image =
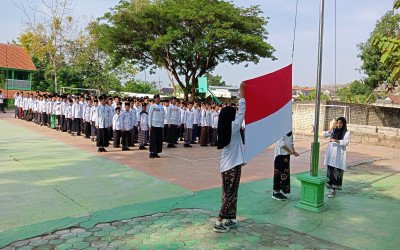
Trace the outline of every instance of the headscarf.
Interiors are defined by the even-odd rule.
[[[235,119],[236,115],[236,110],[234,107],[226,106],[221,111],[219,115],[218,126],[217,130],[218,138],[217,149],[222,149],[230,143],[232,130],[232,123]]]
[[[340,117],[336,120],[339,121],[339,120],[343,123],[343,127],[341,129],[337,128],[336,128],[333,130],[332,139],[341,140],[342,140],[344,136],[347,131],[347,122],[345,118],[344,117]]]

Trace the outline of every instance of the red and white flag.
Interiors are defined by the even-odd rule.
[[[249,161],[259,154],[283,136],[292,130],[292,65],[289,65],[277,71],[256,78],[245,81],[245,94],[246,102],[245,125],[246,160]]]

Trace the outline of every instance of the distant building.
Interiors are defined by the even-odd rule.
[[[5,72],[5,88],[11,90],[31,90],[32,86],[32,74],[36,71],[36,67],[33,63],[31,58],[27,52],[23,47],[14,45],[0,43],[0,71]]]
[[[239,88],[234,86],[209,86],[208,89],[218,98],[238,98],[239,96]],[[207,93],[207,97],[208,96],[211,94]]]
[[[171,87],[162,87],[160,91],[161,95],[168,95],[166,96],[170,95],[173,95],[174,93],[174,89]]]
[[[302,95],[306,96],[308,95],[312,92],[315,91],[315,88],[307,87],[293,86],[292,89],[292,97],[295,99],[299,98],[301,94]]]

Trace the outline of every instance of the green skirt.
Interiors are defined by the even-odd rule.
[[[51,117],[51,128],[54,129],[56,128],[56,116],[52,114]]]

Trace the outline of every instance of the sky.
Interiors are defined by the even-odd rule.
[[[359,79],[364,76],[359,70],[361,62],[358,56],[357,44],[367,40],[375,25],[376,21],[392,8],[393,0],[336,0],[336,69],[336,84],[344,84]],[[221,75],[223,80],[232,85],[237,85],[241,82],[276,70],[292,63],[292,54],[293,36],[295,16],[296,0],[233,0],[237,6],[244,6],[259,5],[264,17],[268,17],[269,21],[266,27],[269,33],[268,42],[276,49],[274,55],[278,60],[263,59],[257,64],[250,63],[248,67],[243,66],[246,64],[233,65],[226,63],[218,65],[213,74]],[[316,82],[318,38],[319,16],[319,0],[299,0],[296,33],[295,48],[293,62],[293,84],[301,86],[315,86]],[[335,78],[335,31],[335,0],[326,0],[325,9],[322,84],[335,84]],[[5,43],[18,38],[18,34],[22,32],[24,15],[13,3],[23,0],[1,0],[0,31],[0,42]],[[87,20],[101,16],[120,1],[117,0],[74,0],[74,16],[81,20]],[[161,70],[154,75],[150,75],[149,71],[138,73],[135,78],[160,82],[162,86],[168,86],[168,78],[166,72]]]

